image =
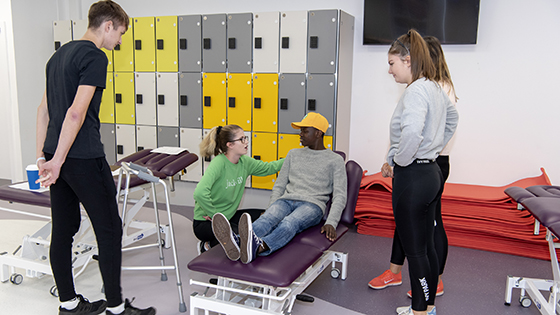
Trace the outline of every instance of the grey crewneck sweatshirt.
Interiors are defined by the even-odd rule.
[[[325,212],[326,205],[331,194],[333,195],[331,207],[327,220],[325,224],[329,224],[336,228],[346,204],[347,190],[347,178],[345,166],[343,158],[338,154],[328,149],[322,150],[312,150],[307,147],[303,148],[290,150],[284,161],[284,162],[272,191],[270,202],[269,206],[279,199],[286,199],[310,202],[319,206]]]
[[[391,165],[407,166],[417,159],[436,159],[441,151],[454,134],[458,121],[458,113],[445,92],[437,83],[426,79],[420,78],[408,86],[401,97],[393,114],[390,126],[390,138],[391,144],[387,157],[387,162]]]

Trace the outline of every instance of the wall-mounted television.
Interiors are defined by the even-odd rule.
[[[385,45],[390,44],[399,36],[406,33],[409,29],[414,28],[423,36],[430,35],[437,37],[442,44],[476,44],[477,40],[478,23],[480,0],[364,0],[364,16],[363,45]]]

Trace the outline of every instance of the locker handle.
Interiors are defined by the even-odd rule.
[[[236,38],[229,38],[228,41],[228,48],[231,49],[236,49]]]
[[[204,96],[204,106],[209,107],[211,106],[211,97],[209,96]]]
[[[262,37],[255,37],[254,42],[254,48],[257,49],[262,49]]]
[[[120,155],[124,154],[124,152],[123,145],[117,145],[117,154],[122,154]]]
[[[316,109],[316,100],[314,99],[309,99],[308,102],[308,110],[315,111]]]
[[[113,50],[121,51],[120,50],[120,44],[117,44],[114,48]]]
[[[180,49],[182,50],[186,50],[187,48],[187,39],[183,38],[181,38],[180,41]]]
[[[59,41],[55,41],[54,44],[55,47],[55,51],[59,49],[61,46],[61,42]]]
[[[254,155],[253,158],[257,160],[261,160],[261,156],[259,155]]]
[[[234,108],[235,108],[235,97],[229,97],[228,106]]]
[[[254,108],[261,108],[261,98],[254,98]]]
[[[135,49],[137,50],[141,50],[142,48],[142,41],[140,40],[135,40]]]
[[[318,48],[318,36],[311,36],[310,39],[310,48],[314,49]]]
[[[211,157],[205,157],[204,160],[206,162],[211,162]]]
[[[188,104],[188,99],[187,95],[183,95],[179,96],[181,97],[181,105],[183,106],[187,106]]]
[[[163,50],[164,48],[164,40],[162,39],[157,39],[157,49],[159,50]]]
[[[122,94],[118,93],[116,94],[115,95],[115,102],[118,103],[122,103]]]
[[[288,49],[289,47],[289,37],[282,37],[282,48],[284,49]]]
[[[138,146],[137,149],[137,151],[141,151],[145,149],[144,148],[143,146]]]
[[[211,49],[211,39],[209,38],[204,38],[203,43],[203,47],[206,51],[207,50]]]
[[[141,94],[137,94],[136,97],[136,103],[139,104],[143,104],[143,95]]]
[[[158,104],[161,105],[165,105],[165,95],[158,95]]]
[[[280,109],[283,110],[287,110],[288,108],[288,99],[284,98],[283,97],[280,101]]]

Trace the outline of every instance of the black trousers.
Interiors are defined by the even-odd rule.
[[[443,274],[448,254],[448,239],[444,227],[442,219],[441,198],[437,201],[436,210],[436,214],[435,218],[436,224],[434,232],[434,243],[438,259],[439,271],[439,275]],[[396,265],[404,265],[405,254],[400,241],[397,230],[395,230],[393,240],[391,258],[390,262]],[[444,185],[449,175],[450,164],[449,163],[449,156],[439,156],[436,160],[436,162],[440,168],[443,178]]]
[[[200,240],[204,242],[209,242],[210,246],[213,247],[219,244],[218,240],[215,237],[212,230],[212,225],[211,221],[193,220],[193,230],[196,237]],[[234,233],[238,234],[238,226],[240,218],[243,213],[248,213],[251,217],[251,221],[253,222],[264,213],[265,209],[241,209],[236,211],[235,215],[229,220],[231,226]]]
[[[122,296],[120,280],[121,272],[121,254],[122,222],[118,212],[118,207],[116,201],[116,189],[110,168],[104,157],[93,159],[79,159],[67,158],[60,170],[59,178],[50,188],[52,223],[52,232],[49,258],[61,302],[68,301],[76,296],[74,285],[72,269],[72,248],[73,238],[79,229],[81,221],[80,203],[84,206],[95,233],[99,252],[99,266],[104,286],[108,307],[114,307],[122,304]],[[44,154],[47,160],[53,159],[51,154]]]
[[[434,305],[438,276],[438,258],[435,250],[434,239],[434,225],[436,205],[441,196],[443,188],[443,180],[441,171],[436,163],[419,163],[415,161],[406,167],[394,166],[392,202],[397,232],[409,264],[409,270],[412,293],[412,309],[416,311],[425,311],[428,305]]]

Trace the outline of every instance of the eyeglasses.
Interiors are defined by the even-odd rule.
[[[249,138],[248,136],[245,136],[241,137],[241,138],[230,141],[231,142],[241,141],[242,142],[248,142]]]

